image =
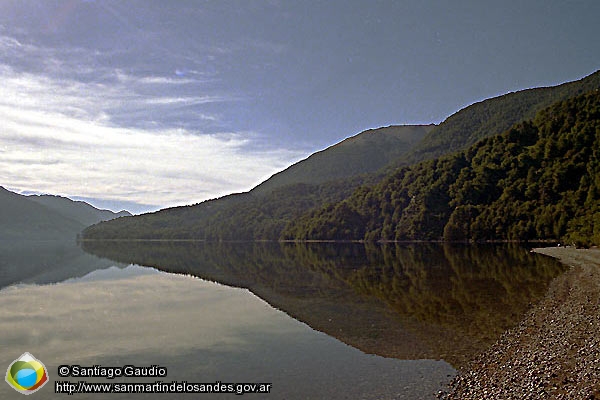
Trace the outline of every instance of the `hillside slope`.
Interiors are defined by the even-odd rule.
[[[59,213],[67,218],[73,219],[81,223],[85,226],[91,225],[101,221],[106,221],[123,216],[131,216],[132,214],[124,210],[117,213],[107,210],[98,209],[83,201],[75,201],[64,197],[52,195],[31,195],[27,198]]]
[[[77,232],[81,231],[86,226],[81,223],[73,219],[66,218],[61,214],[31,200],[26,197],[9,191],[0,186],[0,239],[5,240],[18,240],[29,239],[33,240],[60,239],[74,238]]]
[[[510,93],[475,103],[463,109],[452,115],[435,128],[409,153],[400,158],[398,164],[407,165],[454,152],[465,148],[486,137],[502,133],[518,122],[533,119],[538,112],[557,102],[600,88],[600,70],[579,80],[562,84],[557,86],[528,89]]]
[[[309,210],[327,203],[341,200],[350,195],[355,188],[374,179],[368,174],[377,170],[387,162],[410,150],[433,126],[394,126],[366,131],[319,152],[275,175],[249,192],[231,195],[194,205],[161,210],[157,212],[113,221],[96,225],[85,230],[84,235],[86,239],[187,239],[234,240],[278,239],[282,230],[292,220]]]
[[[319,184],[363,174],[376,172],[416,146],[436,125],[406,125],[404,126],[392,126],[364,131],[324,150],[320,151],[276,174],[253,189],[252,194],[265,194],[277,188],[295,184]]]
[[[6,241],[23,240],[74,240],[77,234],[83,230],[87,225],[119,216],[120,215],[104,210],[98,210],[86,203],[74,202],[69,199],[56,196],[25,196],[12,192],[0,187],[0,240]]]
[[[331,205],[295,221],[283,232],[286,239],[355,240],[505,240],[562,239],[581,244],[600,244],[600,90],[558,103],[539,113],[535,120],[522,122],[504,133],[481,140],[464,151],[400,169],[375,186],[361,188],[346,200]]]
[[[241,240],[278,239],[286,228],[286,237],[305,237],[303,233],[293,231],[289,224],[296,226],[297,219],[310,210],[345,199],[362,185],[373,185],[401,167],[434,157],[440,154],[448,154],[465,148],[479,139],[501,133],[514,123],[532,118],[536,111],[552,103],[600,87],[600,71],[580,80],[549,88],[530,89],[487,100],[468,107],[456,113],[438,126],[404,127],[391,127],[364,132],[314,155],[275,175],[249,192],[227,196],[192,206],[180,207],[97,225],[86,230],[83,235],[89,239],[176,239]],[[421,141],[411,146],[424,129],[429,131]],[[388,163],[379,170],[373,169],[384,162],[375,161],[379,156]],[[345,176],[340,179],[330,179],[337,176]],[[394,129],[400,134],[395,138]],[[384,131],[393,135],[381,135]]]

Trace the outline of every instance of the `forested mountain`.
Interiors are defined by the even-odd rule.
[[[600,70],[582,79],[552,87],[534,88],[510,93],[473,104],[452,115],[434,129],[409,153],[400,158],[398,164],[408,165],[454,152],[465,148],[486,137],[504,132],[517,122],[533,119],[538,112],[557,102],[600,88]]]
[[[36,202],[50,209],[55,211],[64,216],[75,220],[86,226],[94,224],[100,221],[108,221],[123,216],[132,216],[129,212],[124,210],[117,213],[107,210],[98,209],[82,201],[75,201],[64,197],[52,195],[31,195],[27,198]]]
[[[353,177],[358,175],[375,172],[396,160],[402,155],[408,152],[428,134],[436,125],[416,125],[394,126],[368,130],[347,139],[322,151],[316,152],[305,160],[297,163],[278,173],[256,187],[251,192],[255,194],[264,194],[270,192],[274,189],[296,184],[319,184],[334,180]]]
[[[104,210],[99,210],[84,202],[74,202],[68,199],[56,196],[25,196],[12,192],[0,187],[0,240],[74,240],[77,234],[83,230],[89,224],[118,217],[121,213],[117,214]]]
[[[360,239],[443,238],[443,233],[397,235],[386,230],[379,233],[376,228],[369,228],[370,235],[352,230],[347,235],[345,225],[360,224],[360,220],[342,220],[333,218],[327,223],[338,227],[326,235],[320,227],[316,236],[315,226],[305,214],[312,210],[312,215],[325,215],[325,211],[316,212],[325,205],[338,203],[359,190],[348,201],[327,207],[331,209],[354,203],[361,193],[380,189],[381,185],[369,188],[384,179],[384,184],[401,172],[423,170],[423,174],[440,160],[406,170],[406,166],[444,154],[449,154],[465,149],[482,138],[496,135],[508,129],[516,122],[531,120],[537,111],[551,104],[600,87],[600,70],[584,79],[549,88],[530,89],[509,94],[477,103],[458,112],[438,126],[404,127],[391,127],[365,132],[320,152],[276,175],[249,192],[227,196],[195,205],[163,210],[155,213],[103,223],[86,229],[84,236],[89,239],[156,239],[254,240],[287,238],[302,239]],[[388,164],[374,173],[374,168],[384,162],[376,161],[379,155]],[[411,147],[414,139],[423,134],[423,130],[429,130],[422,140]],[[341,175],[345,178],[328,180]]]
[[[84,232],[85,238],[188,239],[231,240],[278,239],[286,224],[309,210],[330,202],[340,201],[350,195],[354,189],[365,183],[375,183],[375,178],[372,173],[412,148],[428,132],[432,129],[433,125],[393,126],[363,132],[315,154],[275,175],[249,192],[231,195],[194,205],[161,210],[155,213],[117,220],[91,227]]]
[[[346,200],[333,204],[295,221],[284,232],[285,239],[386,240],[507,240],[559,239],[580,244],[600,244],[600,93],[597,89],[589,93],[556,104],[540,112],[533,121],[521,122],[502,134],[483,139],[464,151],[400,169],[375,186],[361,188]]]

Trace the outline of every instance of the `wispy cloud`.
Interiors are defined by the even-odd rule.
[[[164,119],[182,107],[190,108],[182,118],[193,116],[193,120],[216,124],[221,117],[201,107],[215,103],[235,101],[233,96],[212,91],[202,95],[202,78],[193,73],[167,76],[146,73],[139,76],[89,63],[74,64],[61,50],[42,49],[2,35],[0,39],[0,49],[12,51],[20,48],[37,60],[43,54],[47,65],[61,65],[57,74],[52,67],[41,71],[14,66],[5,56],[0,59],[0,184],[24,191],[40,192],[164,206],[190,204],[229,193],[248,189],[299,158],[302,154],[284,149],[260,148],[252,145],[257,133],[212,128],[209,134],[200,127],[190,127],[190,123],[172,124]],[[195,84],[193,94],[181,89]],[[94,54],[88,55],[76,59],[94,59]],[[88,77],[91,70],[95,79]]]
[[[175,84],[176,85],[194,83],[198,81],[194,79],[176,78],[154,76],[148,76],[144,77],[138,78],[139,83],[150,84],[171,85]],[[176,76],[178,71],[175,71]]]
[[[162,76],[152,75],[138,76],[126,73],[119,69],[112,71],[116,79],[122,83],[144,85],[184,85],[213,82],[214,78],[205,77],[208,74],[203,74],[198,71],[192,71],[175,69],[172,73],[172,76]]]
[[[179,105],[183,104],[188,105],[202,104],[220,102],[229,101],[229,99],[227,98],[215,96],[204,96],[202,97],[160,97],[150,98],[144,101],[146,104],[153,105]]]

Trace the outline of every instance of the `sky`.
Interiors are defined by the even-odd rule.
[[[99,207],[137,213],[188,204],[247,190],[295,162],[363,130],[389,125],[438,123],[465,106],[490,97],[525,88],[553,85],[582,78],[600,68],[600,2],[596,0],[445,1],[309,0],[194,1],[134,0],[0,0],[0,186],[21,193],[51,193],[87,201]]]

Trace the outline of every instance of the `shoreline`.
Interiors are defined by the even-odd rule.
[[[560,247],[535,248],[534,252],[555,258],[570,268],[552,282],[544,298],[528,312],[520,324],[504,333],[493,346],[475,358],[450,384],[447,392],[439,392],[437,397],[445,399],[600,399],[600,249],[580,249]]]

